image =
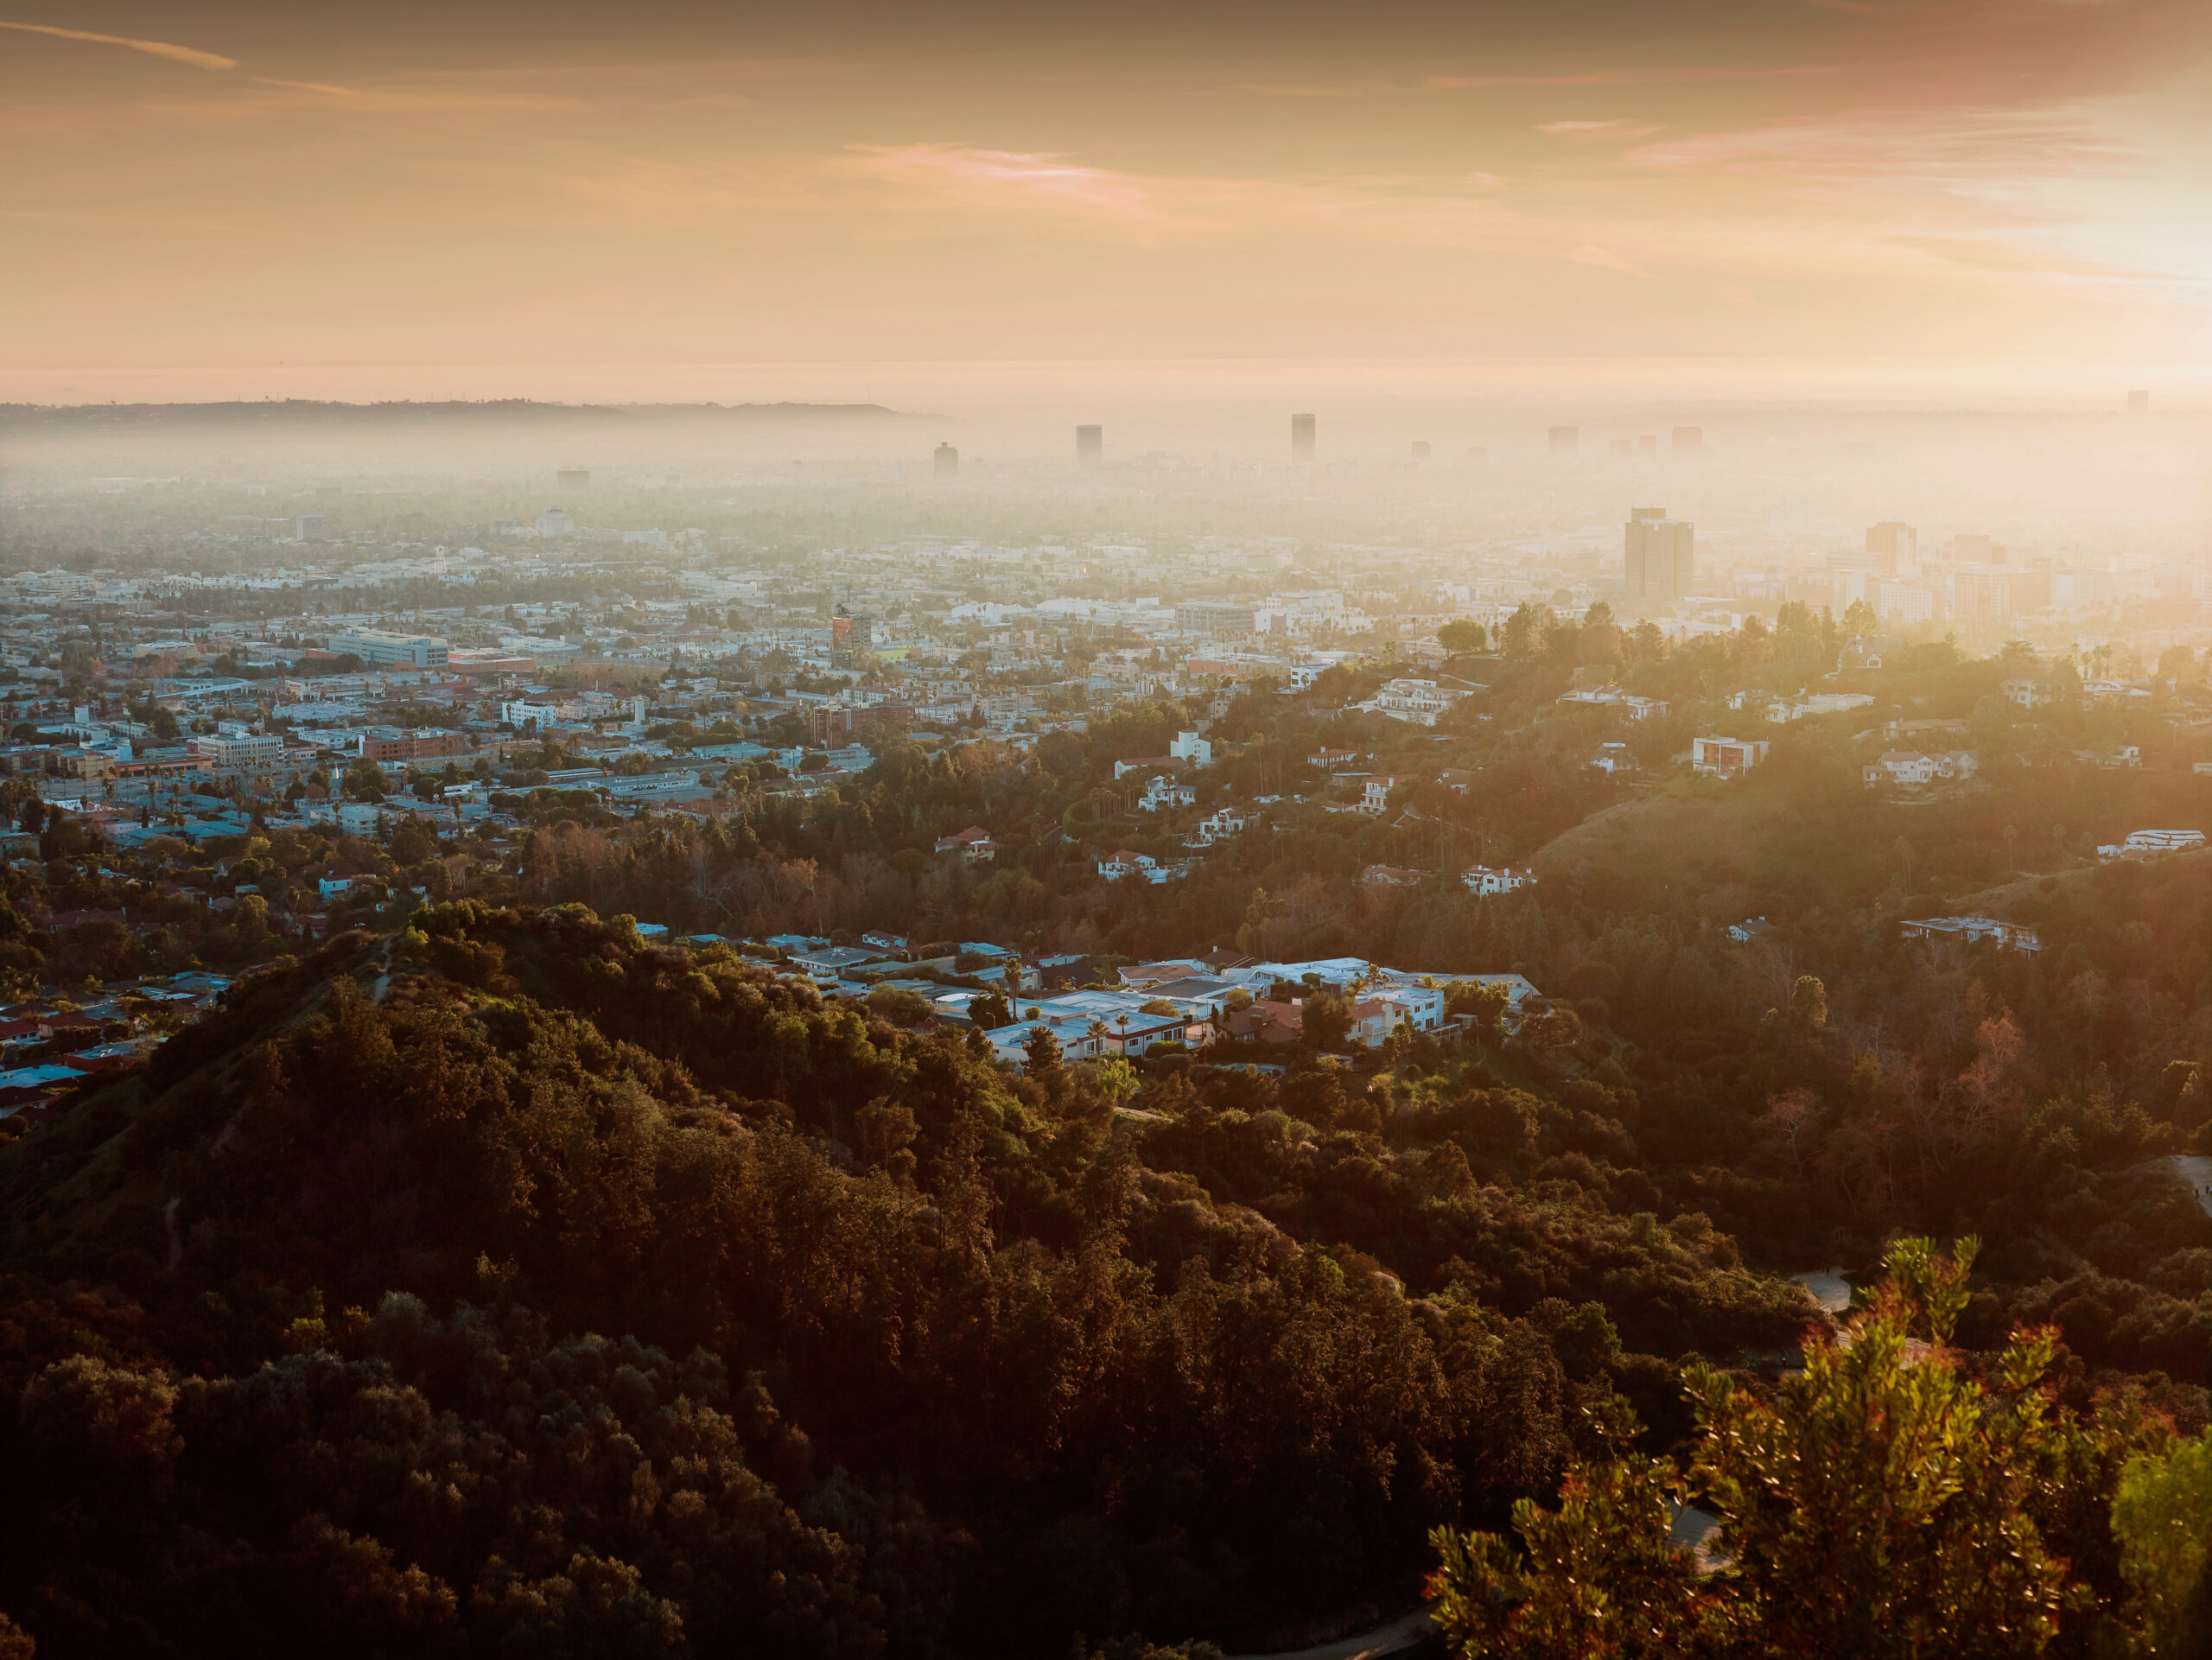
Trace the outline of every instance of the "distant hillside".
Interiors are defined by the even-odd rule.
[[[828,421],[905,422],[928,418],[872,404],[575,404],[517,399],[472,401],[351,403],[288,399],[194,404],[0,404],[0,436],[55,436],[117,432],[177,432],[200,429],[313,430],[365,428],[385,432],[435,425],[518,426],[574,425],[597,420],[638,424],[683,422],[743,424]]]

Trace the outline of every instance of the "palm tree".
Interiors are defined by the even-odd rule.
[[[1086,1031],[1086,1036],[1091,1042],[1094,1053],[1100,1052],[1103,1041],[1110,1034],[1102,1020],[1094,1017]]]

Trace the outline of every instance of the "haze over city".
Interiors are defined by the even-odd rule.
[[[0,18],[0,1660],[771,1656],[788,1660],[1463,1660],[2203,1655],[2212,1606],[2212,10],[2197,0],[1591,0],[1562,5],[292,4],[87,0]]]

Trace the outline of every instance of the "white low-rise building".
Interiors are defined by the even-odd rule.
[[[1922,788],[1940,781],[1957,780],[1971,777],[1978,771],[1978,760],[1973,752],[1963,750],[1932,753],[1896,750],[1885,752],[1876,761],[1867,763],[1862,770],[1863,779],[1869,789],[1888,783],[1901,788]]]
[[[2204,831],[2197,830],[2165,830],[2147,829],[2133,831],[2120,843],[2101,845],[2097,849],[2100,859],[2143,858],[2165,853],[2202,848],[2208,843]]]
[[[1157,884],[1168,881],[1182,872],[1178,867],[1161,864],[1150,855],[1121,849],[1097,864],[1098,875],[1109,881],[1139,880]]]
[[[270,765],[283,760],[285,741],[281,734],[258,735],[218,735],[194,736],[187,746],[193,754],[207,757],[219,766]]]
[[[1701,775],[1728,779],[1738,776],[1765,760],[1770,746],[1766,740],[1741,741],[1722,735],[1694,738],[1692,753],[1693,770]]]
[[[1956,938],[1973,943],[1992,941],[2000,948],[2034,952],[2041,950],[2039,936],[2031,929],[1982,916],[1972,915],[1902,920],[1899,926],[1906,938],[1917,939]]]
[[[1433,728],[1440,716],[1467,695],[1465,691],[1443,688],[1432,679],[1397,678],[1384,684],[1371,699],[1355,707],[1404,722]]]
[[[1195,731],[1181,731],[1169,747],[1169,754],[1175,759],[1186,761],[1195,766],[1205,767],[1211,764],[1213,758],[1212,742]]]
[[[1844,712],[1872,705],[1875,700],[1871,695],[1860,693],[1818,693],[1795,699],[1778,700],[1767,706],[1764,717],[1771,723],[1786,723],[1813,716]]]
[[[1465,870],[1461,879],[1471,892],[1484,897],[1508,893],[1536,883],[1537,878],[1533,870],[1528,868],[1491,868],[1479,864]]]
[[[1625,692],[1618,684],[1599,687],[1575,689],[1564,694],[1557,700],[1564,704],[1613,709],[1629,720],[1640,721],[1667,714],[1670,707],[1666,702]]]

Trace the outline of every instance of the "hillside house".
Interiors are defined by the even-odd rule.
[[[1267,1045],[1280,1045],[1297,1041],[1303,1034],[1303,999],[1294,999],[1285,1002],[1260,999],[1242,1009],[1232,1011],[1227,1020],[1228,1033],[1232,1038],[1254,1040]]]
[[[1185,844],[1193,847],[1211,846],[1215,842],[1239,834],[1257,822],[1257,814],[1246,808],[1227,805],[1198,822]]]
[[[988,862],[994,860],[1001,846],[981,826],[971,826],[951,836],[937,839],[934,850],[938,854],[957,853],[968,863]]]
[[[1415,870],[1379,863],[1367,867],[1362,873],[1361,881],[1368,885],[1388,887],[1417,887],[1422,874]]]
[[[2058,703],[2063,696],[2063,690],[2057,683],[2029,677],[2006,678],[2000,684],[2000,691],[2005,697],[2024,709],[2032,709]]]
[[[1467,695],[1465,691],[1441,688],[1433,680],[1399,677],[1384,684],[1372,699],[1354,706],[1363,710],[1382,714],[1390,718],[1425,727],[1435,727],[1439,716]]]
[[[1867,764],[1861,771],[1866,787],[1876,788],[1886,783],[1904,789],[1923,788],[1940,781],[1957,780],[1973,776],[1978,769],[1978,759],[1970,750],[1927,752],[1893,750],[1885,752],[1875,761]]]
[[[1144,793],[1135,804],[1139,811],[1149,812],[1189,807],[1195,805],[1195,791],[1192,786],[1178,783],[1166,774],[1154,775],[1147,782]]]
[[[1418,781],[1410,774],[1378,774],[1369,777],[1364,783],[1358,807],[1362,812],[1378,817],[1387,811],[1389,795],[1395,787]]]
[[[1978,915],[1902,920],[1899,925],[1905,938],[1919,939],[1956,938],[1973,943],[1993,941],[1999,948],[2036,952],[2041,950],[2039,936],[2031,929]]]
[[[1469,890],[1479,897],[1487,897],[1511,892],[1537,882],[1533,868],[1491,868],[1478,864],[1463,872],[1461,879]]]
[[[1744,741],[1717,735],[1694,738],[1691,756],[1694,773],[1725,779],[1738,777],[1766,760],[1770,745],[1766,740]]]
[[[1401,983],[1375,987],[1352,1007],[1349,1039],[1370,1048],[1379,1046],[1401,1027],[1419,1034],[1441,1032],[1446,1024],[1446,992],[1441,988]]]
[[[2139,859],[2166,853],[2202,848],[2208,843],[2204,831],[2198,830],[2165,830],[2146,829],[2131,832],[2120,843],[2101,845],[2096,851],[2101,860]]]
[[[1150,855],[1121,849],[1097,863],[1098,875],[1109,881],[1139,880],[1158,884],[1167,881],[1179,873],[1174,868],[1160,864]]]
[[[1617,684],[1573,689],[1557,699],[1562,704],[1611,709],[1630,721],[1640,721],[1668,714],[1670,706],[1667,702],[1627,693]]]

